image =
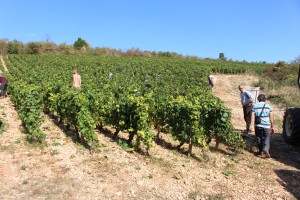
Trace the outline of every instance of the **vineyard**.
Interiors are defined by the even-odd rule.
[[[270,159],[264,159],[254,156],[252,151],[236,149],[244,145],[237,130],[242,130],[244,126],[237,85],[243,82],[250,87],[257,84],[261,77],[251,74],[252,69],[260,73],[266,68],[264,64],[227,62],[204,60],[164,58],[110,57],[51,55],[9,55],[4,57],[9,72],[4,73],[9,79],[9,97],[1,99],[0,114],[1,121],[0,138],[0,199],[163,199],[299,199],[299,158],[300,153],[299,148],[286,144],[281,136],[282,113],[278,106],[273,105],[276,132],[271,139]],[[82,90],[71,90],[73,68],[78,68],[82,79]],[[215,74],[218,80],[213,92],[210,91],[207,80],[207,74]],[[151,156],[144,156],[148,152]]]
[[[10,73],[6,75],[10,81],[9,92],[18,112],[29,141],[34,142],[43,142],[45,135],[41,129],[43,118],[42,112],[46,114],[68,129],[73,129],[76,133],[76,138],[80,141],[89,149],[91,153],[97,151],[100,143],[95,129],[111,128],[113,137],[118,137],[119,132],[128,133],[127,143],[134,149],[145,151],[149,154],[153,142],[159,140],[161,133],[170,133],[173,139],[179,142],[178,149],[185,143],[189,144],[188,154],[192,154],[192,145],[208,148],[208,143],[213,139],[236,148],[244,145],[239,133],[234,132],[231,122],[231,113],[224,105],[220,99],[213,95],[207,82],[207,75],[219,73],[228,74],[241,74],[248,70],[263,71],[265,64],[191,59],[160,58],[108,57],[59,55],[9,55],[4,58]],[[81,90],[71,90],[72,72],[73,68],[78,68],[81,76],[83,85]],[[155,136],[153,129],[157,130]]]

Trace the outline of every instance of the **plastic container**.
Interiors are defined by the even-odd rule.
[[[254,103],[257,103],[258,102],[257,98],[259,94],[260,88],[261,87],[251,87],[251,89],[250,87],[248,91],[251,92],[251,93],[254,97]]]

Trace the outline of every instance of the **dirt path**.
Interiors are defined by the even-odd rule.
[[[245,130],[245,124],[242,119],[243,119],[243,113],[242,108],[239,97],[240,93],[238,89],[238,84],[245,83],[246,89],[251,87],[254,83],[258,82],[258,80],[255,76],[245,75],[217,75],[218,82],[214,90],[214,94],[222,99],[226,107],[230,108],[232,113],[232,122],[236,130]],[[274,117],[275,127],[274,127],[276,132],[282,132],[282,123],[284,112],[284,108],[280,108],[276,106],[269,102],[266,102],[272,106]],[[262,93],[264,91],[259,91]]]
[[[153,145],[152,156],[148,157],[137,153],[124,150],[120,139],[119,144],[110,138],[108,134],[98,133],[101,146],[100,151],[91,156],[87,150],[79,144],[73,142],[71,133],[65,133],[47,117],[43,125],[43,129],[46,134],[46,145],[37,147],[25,143],[25,136],[21,131],[19,118],[9,98],[0,99],[0,116],[6,125],[5,131],[0,134],[0,199],[150,199],[267,199],[300,199],[300,149],[284,143],[280,135],[276,134],[272,139],[270,151],[272,158],[268,159],[257,158],[250,152],[246,151],[241,154],[236,155],[223,145],[217,150],[212,147],[210,152],[203,153],[198,147],[193,149],[195,155],[189,158],[169,146],[172,142],[168,134],[162,134],[162,143]],[[232,121],[236,129],[244,129],[237,85],[242,81],[249,85],[256,78],[236,75],[219,75],[215,92],[232,111],[233,115]],[[278,121],[282,114],[280,110],[274,107]]]
[[[3,67],[4,69],[4,71],[9,72],[9,71],[3,58],[1,54],[0,57],[0,59]]]

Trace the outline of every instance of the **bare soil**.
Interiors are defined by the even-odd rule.
[[[151,150],[151,157],[138,152],[132,152],[124,147],[122,141],[128,137],[123,133],[118,140],[113,140],[109,128],[98,133],[100,144],[99,152],[90,155],[88,150],[74,140],[74,134],[70,131],[66,132],[63,128],[56,125],[53,120],[45,116],[45,121],[42,128],[46,135],[46,144],[35,146],[27,143],[16,111],[9,98],[0,99],[0,118],[5,124],[4,130],[0,135],[0,199],[123,199],[250,199],[278,199],[300,199],[300,148],[286,144],[283,140],[281,134],[281,128],[283,109],[272,105],[274,111],[276,126],[276,134],[271,137],[271,158],[263,159],[255,156],[251,151],[247,149],[240,153],[233,152],[230,148],[222,144],[216,149],[213,141],[209,151],[204,152],[198,147],[193,147],[193,153],[191,157],[186,157],[187,145],[183,146],[184,150],[178,152],[175,147],[177,143],[171,140],[169,133],[161,134],[161,141],[155,144]],[[217,75],[218,82],[215,87],[214,94],[221,98],[227,107],[232,110],[232,122],[235,129],[240,131],[244,129],[244,124],[237,85],[242,82],[249,86],[257,81],[255,77],[242,75]]]

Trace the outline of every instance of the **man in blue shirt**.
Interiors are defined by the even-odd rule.
[[[266,103],[265,102],[267,98],[264,94],[259,94],[257,98],[259,102],[252,106],[252,121],[254,122],[255,134],[258,144],[259,151],[258,154],[260,156],[264,155],[266,159],[270,157],[269,151],[270,145],[270,134],[274,134],[273,123],[273,118],[272,109],[270,105]],[[259,120],[254,120],[255,118],[259,118]]]
[[[244,84],[240,84],[238,87],[238,88],[240,91],[241,102],[243,109],[244,119],[246,123],[246,133],[250,132],[251,117],[251,113],[253,98],[254,98],[251,92],[250,92],[246,90]]]

